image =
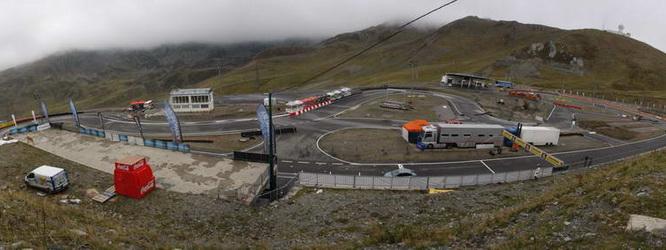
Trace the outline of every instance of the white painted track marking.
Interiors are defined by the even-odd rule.
[[[488,166],[483,160],[480,160],[480,161],[491,173],[495,174],[495,171]]]

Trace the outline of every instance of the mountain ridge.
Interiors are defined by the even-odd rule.
[[[666,54],[640,41],[612,33],[591,29],[567,30],[542,25],[466,17],[435,28],[407,28],[398,35],[346,64],[309,82],[303,83],[309,78],[392,33],[399,26],[388,24],[376,25],[363,30],[339,34],[320,41],[252,42],[229,45],[216,45],[197,43],[165,45],[150,49],[74,51],[52,55],[34,62],[0,72],[0,86],[14,92],[0,94],[0,114],[29,111],[28,105],[36,106],[34,98],[38,97],[51,102],[60,102],[70,95],[85,108],[112,106],[124,106],[132,98],[164,98],[170,89],[185,87],[211,87],[219,94],[250,93],[276,91],[293,88],[328,88],[336,86],[359,86],[401,82],[436,82],[445,72],[467,72],[546,88],[613,89],[619,91],[633,90],[666,91]],[[418,74],[418,79],[413,79],[412,66]],[[64,104],[57,104],[55,109],[64,108]]]

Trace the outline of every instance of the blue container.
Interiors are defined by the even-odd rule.
[[[178,150],[181,152],[185,153],[189,153],[190,151],[190,146],[187,144],[179,144],[178,146]]]
[[[18,133],[24,133],[28,132],[28,129],[26,127],[22,127],[18,129]]]
[[[155,140],[155,147],[157,148],[166,149],[167,147],[166,143],[163,141],[159,140]]]
[[[119,135],[119,141],[122,141],[127,142],[128,140],[128,136],[126,135]]]
[[[16,128],[11,128],[9,131],[9,133],[13,135],[13,134],[17,134],[18,133],[18,129]]]
[[[80,128],[80,133],[82,134],[86,134],[87,132],[88,131],[84,128]]]
[[[30,131],[35,132],[37,131],[37,125],[31,125],[29,128]]]
[[[145,139],[144,142],[144,146],[151,147],[155,147],[155,140],[149,139]]]
[[[97,131],[97,135],[98,137],[102,137],[102,138],[106,137],[105,134],[105,132],[103,131]]]
[[[167,142],[167,149],[170,150],[177,151],[178,149],[178,144],[171,142]]]

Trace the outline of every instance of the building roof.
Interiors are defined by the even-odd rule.
[[[192,89],[177,89],[171,90],[170,95],[206,95],[212,92],[212,89],[210,88],[196,88]]]
[[[561,131],[557,128],[553,127],[548,127],[530,126],[523,126],[522,128],[523,130],[540,131]]]
[[[116,161],[116,163],[124,165],[133,165],[146,158],[142,156],[129,156],[127,157],[126,157]]]
[[[445,74],[451,76],[464,77],[476,79],[485,80],[493,80],[491,79],[486,77],[475,75],[463,73],[447,73]]]
[[[61,168],[51,167],[53,166],[42,165],[44,166],[41,166],[32,171],[35,175],[45,176],[48,177],[52,177],[58,174],[63,171],[65,170]]]
[[[504,129],[504,127],[500,125],[494,124],[473,124],[469,123],[461,124],[439,123],[437,123],[438,126],[442,128],[495,128],[500,129],[498,128]]]

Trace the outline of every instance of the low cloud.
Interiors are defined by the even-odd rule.
[[[262,40],[276,40],[290,38],[323,38],[340,33],[354,31],[378,24],[410,19],[446,2],[430,0],[413,1],[383,0],[283,0],[279,1],[259,0],[236,1],[188,0],[120,0],[116,1],[58,0],[46,1],[26,0],[0,1],[0,70],[31,61],[58,51],[72,49],[132,48],[151,47],[166,43],[192,42],[227,43]],[[442,25],[452,20],[471,15],[489,18],[543,24],[571,29],[578,28],[602,28],[615,29],[620,24],[624,24],[634,37],[666,51],[666,32],[662,25],[663,14],[666,10],[666,0],[647,0],[630,2],[597,0],[584,1],[563,0],[559,1],[541,0],[461,0],[448,8],[444,9],[423,20],[421,24]]]

